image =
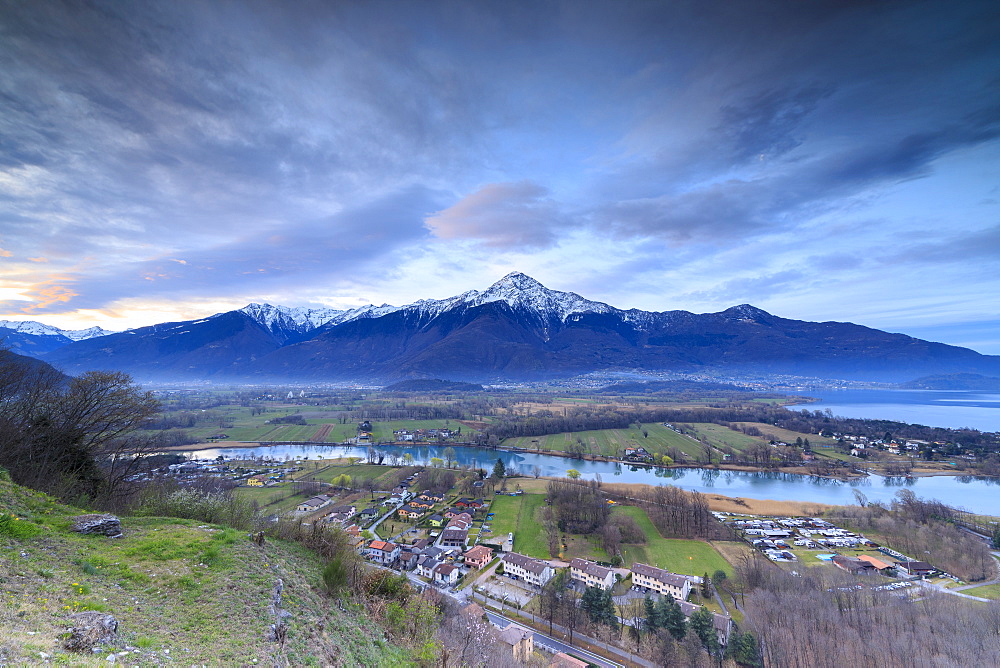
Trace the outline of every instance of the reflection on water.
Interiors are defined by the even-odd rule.
[[[900,488],[912,488],[919,496],[936,499],[946,504],[985,514],[995,514],[1000,505],[986,488],[1000,484],[1000,480],[965,476],[940,476],[920,478],[860,478],[847,481],[777,472],[752,472],[689,468],[665,469],[630,466],[617,462],[580,460],[535,453],[511,452],[461,446],[455,448],[455,458],[461,466],[484,469],[489,473],[497,459],[503,461],[508,471],[531,475],[536,465],[542,476],[565,476],[568,469],[577,469],[585,480],[599,477],[621,483],[672,484],[685,489],[734,497],[782,500],[795,500],[838,505],[854,503],[853,489],[863,488],[871,500],[889,502]],[[367,449],[363,447],[314,445],[277,445],[266,447],[240,448],[219,448],[188,453],[192,457],[212,459],[220,455],[230,458],[267,458],[278,459],[357,457],[367,460]],[[429,465],[432,458],[443,458],[444,446],[382,446],[376,449],[386,463],[400,459],[408,452],[418,464]]]

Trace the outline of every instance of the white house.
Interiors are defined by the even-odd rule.
[[[516,553],[509,552],[504,554],[501,561],[504,565],[504,575],[521,580],[533,585],[541,587],[551,579],[554,575],[552,567],[547,562]]]
[[[313,512],[322,508],[331,503],[331,498],[321,495],[313,497],[297,506],[296,510],[299,512]]]
[[[457,566],[450,564],[440,564],[434,569],[433,573],[434,581],[440,583],[452,585],[457,582],[460,574],[460,570]]]
[[[368,555],[373,561],[383,564],[389,564],[395,561],[399,556],[401,549],[399,545],[389,542],[374,540],[368,545]]]

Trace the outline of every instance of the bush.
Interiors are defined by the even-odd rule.
[[[322,579],[325,587],[328,592],[333,595],[337,595],[348,585],[350,576],[350,571],[343,557],[337,556],[328,563],[322,572]]]
[[[258,528],[261,523],[259,513],[251,501],[237,497],[228,491],[211,492],[190,488],[183,488],[170,491],[163,489],[155,489],[144,495],[134,514],[142,516],[164,516],[191,519],[214,524],[223,524],[238,529],[250,531]]]

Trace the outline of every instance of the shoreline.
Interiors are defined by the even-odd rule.
[[[461,447],[479,447],[501,452],[526,453],[589,461],[613,463],[640,468],[661,469],[695,469],[757,473],[781,473],[806,476],[845,482],[875,476],[882,478],[913,478],[946,476],[959,477],[966,476],[988,478],[993,477],[974,473],[945,470],[933,470],[911,471],[908,475],[894,476],[876,471],[860,472],[852,468],[826,475],[809,472],[804,465],[791,466],[763,467],[741,464],[715,464],[693,463],[666,465],[623,461],[604,456],[588,454],[573,456],[566,452],[502,447],[489,448],[471,443],[449,443],[445,444],[429,443],[415,444],[408,442],[370,444],[376,447],[440,447],[444,446]],[[212,443],[202,443],[180,446],[171,446],[160,449],[163,453],[196,452],[213,449],[246,449],[296,445],[337,448],[342,447],[365,447],[369,444],[302,442],[270,442],[219,441]]]

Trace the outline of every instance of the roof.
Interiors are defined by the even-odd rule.
[[[890,564],[884,562],[869,555],[859,555],[857,559],[867,562],[877,569],[882,570],[888,568],[890,568]]]
[[[589,664],[586,662],[569,655],[563,652],[559,652],[553,656],[552,660],[549,665],[549,668],[586,668]]]
[[[517,566],[535,574],[539,575],[550,566],[546,562],[517,553],[509,552],[502,557],[502,561]]]
[[[583,571],[587,574],[600,580],[606,580],[609,574],[613,574],[612,570],[590,561],[580,558],[574,558],[570,563],[571,568]]]
[[[384,541],[375,540],[370,543],[369,548],[382,551],[391,552],[395,550],[398,546],[393,543]]]
[[[852,571],[868,569],[874,566],[869,562],[858,558],[839,555],[837,555],[832,558],[833,563],[842,568]]]
[[[465,553],[465,558],[468,559],[479,560],[485,558],[491,558],[493,554],[493,550],[492,549],[482,545],[476,545]]]
[[[440,573],[447,576],[457,569],[457,567],[453,565],[449,564],[442,564],[433,569],[438,573]]]
[[[511,623],[500,632],[499,637],[500,640],[512,646],[533,635],[534,634],[523,627],[513,623]]]
[[[459,539],[465,541],[468,537],[468,531],[464,529],[450,528],[452,529],[445,529],[442,533],[442,540]]]
[[[683,588],[684,584],[690,581],[683,576],[652,566],[637,562],[632,565],[631,571],[674,587]]]
[[[918,561],[911,561],[909,562],[898,562],[908,570],[935,570],[933,566],[926,562]]]

